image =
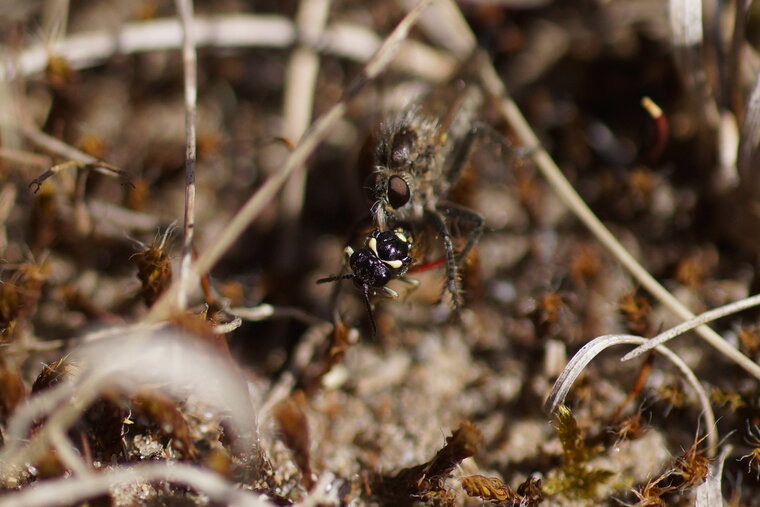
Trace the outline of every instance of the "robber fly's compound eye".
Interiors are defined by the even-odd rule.
[[[388,181],[387,198],[390,205],[395,209],[400,208],[409,202],[410,198],[410,190],[405,180],[398,176],[392,176]]]
[[[369,203],[373,203],[377,198],[377,191],[378,187],[381,183],[383,176],[379,173],[373,172],[366,178],[364,184],[363,188],[365,196]]]

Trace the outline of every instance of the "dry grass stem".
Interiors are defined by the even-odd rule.
[[[661,333],[647,341],[647,343],[635,349],[624,356],[622,360],[625,361],[632,359],[650,350],[655,347],[702,325],[760,304],[760,293],[753,296],[734,302],[728,304],[703,313]]]
[[[724,85],[727,96],[727,106],[736,116],[740,123],[743,119],[744,97],[743,88],[740,84],[740,71],[743,53],[746,40],[746,26],[748,15],[750,0],[737,0],[734,4],[734,11],[733,30],[731,36],[731,42],[728,53],[726,57],[726,65]]]
[[[66,401],[72,398],[75,391],[74,385],[70,382],[63,382],[42,392],[31,398],[15,412],[7,425],[5,440],[5,445],[0,454],[4,461],[9,457],[18,454],[23,448],[27,441],[27,436],[34,421],[53,411]]]
[[[623,344],[637,344],[646,343],[646,339],[638,336],[630,335],[605,335],[594,339],[589,342],[575,354],[556,381],[548,398],[545,405],[547,412],[553,413],[559,405],[564,404],[565,399],[575,381],[591,361],[600,353],[610,347]],[[700,403],[707,433],[709,455],[714,457],[717,449],[718,439],[714,413],[707,394],[696,376],[684,361],[674,353],[665,347],[659,346],[654,349],[663,355],[678,368],[684,377],[694,390]]]
[[[8,243],[7,238],[7,234],[6,223],[9,215],[16,201],[16,187],[11,184],[5,184],[0,190],[0,251],[3,251]]]
[[[30,125],[20,125],[19,127],[23,135],[34,144],[51,153],[70,160],[85,164],[96,164],[100,162],[95,158],[72,146],[54,137],[49,135]],[[108,175],[108,172],[103,173]]]
[[[0,67],[0,80],[37,74],[45,70],[51,52],[65,59],[75,69],[83,69],[94,66],[116,54],[131,54],[164,50],[175,50],[182,47],[182,35],[181,24],[178,19],[161,19],[150,21],[127,23],[116,32],[96,32],[73,34],[55,43],[49,48],[41,44],[29,47],[18,55],[16,61]],[[286,17],[271,15],[234,14],[209,17],[195,17],[194,22],[197,47],[233,48],[238,47],[259,47],[286,48],[292,46],[296,40],[296,31],[293,22]],[[366,27],[339,22],[326,30],[319,42],[318,49],[337,56],[361,62],[367,61],[380,47],[382,39]],[[456,59],[449,54],[416,41],[410,41],[402,45],[396,67],[424,79],[440,82],[448,78],[456,65]]]
[[[185,201],[183,231],[182,256],[180,264],[179,285],[177,296],[177,304],[179,309],[184,309],[187,303],[190,280],[190,268],[192,257],[192,247],[195,223],[195,199],[196,193],[195,174],[197,151],[196,128],[197,94],[197,61],[193,17],[193,5],[192,0],[176,0],[176,5],[181,19],[183,39],[182,48],[182,56],[184,72],[185,124],[186,149],[185,154]]]
[[[34,165],[41,167],[46,167],[52,164],[50,157],[30,152],[23,151],[5,147],[0,147],[0,158],[17,163],[22,164]]]
[[[76,475],[84,477],[93,475],[85,462],[80,456],[77,451],[71,443],[64,431],[60,428],[54,427],[50,433],[49,438],[51,444],[57,453],[57,455],[61,462]]]
[[[688,48],[701,45],[703,40],[703,32],[702,7],[701,2],[693,0],[669,0],[669,10],[673,44],[677,47]]]
[[[454,55],[461,61],[469,57],[476,45],[476,38],[460,9],[453,0],[440,0],[430,8],[420,22],[420,26],[431,39]],[[416,5],[415,0],[398,0],[409,9]]]
[[[75,393],[67,403],[57,406],[49,413],[44,425],[25,445],[7,446],[0,451],[0,474],[7,485],[18,480],[22,473],[25,464],[38,462],[53,443],[52,438],[58,433],[67,431],[80,417],[84,412],[97,398],[101,392],[97,384],[103,380],[102,378],[95,379],[89,378],[74,387],[71,392]],[[20,437],[17,432],[14,436],[17,442],[26,436],[26,431]],[[19,427],[21,423],[13,425]]]
[[[239,328],[242,324],[242,319],[238,318],[234,318],[233,320],[227,323],[215,325],[212,329],[215,334],[227,334]]]
[[[718,121],[718,110],[714,95],[708,85],[702,53],[704,37],[703,28],[703,6],[701,0],[669,0],[669,16],[671,31],[672,43],[675,49],[675,59],[681,70],[681,74],[690,90],[692,99],[706,126],[717,127]]]
[[[723,111],[718,131],[718,145],[719,169],[718,177],[716,179],[716,185],[723,191],[736,187],[739,183],[738,170],[738,155],[740,140],[739,129],[736,116],[729,111]]]

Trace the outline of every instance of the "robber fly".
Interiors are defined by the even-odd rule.
[[[416,281],[404,276],[408,270],[413,261],[410,254],[413,244],[413,236],[403,227],[397,227],[393,230],[383,231],[376,229],[370,233],[365,242],[365,247],[355,250],[348,245],[344,250],[351,273],[319,279],[316,283],[325,283],[348,279],[353,280],[354,284],[362,293],[370,324],[372,337],[376,337],[376,325],[370,303],[369,297],[379,293],[394,298],[398,298],[398,293],[386,285],[392,280],[397,279],[416,286]]]
[[[467,161],[471,147],[479,132],[475,117],[483,101],[483,95],[478,87],[472,85],[467,87],[446,116],[441,119],[423,114],[419,107],[412,107],[394,116],[383,128],[375,155],[375,166],[364,185],[368,198],[372,203],[371,212],[375,223],[380,230],[390,229],[400,222],[408,223],[415,227],[431,227],[441,239],[444,248],[446,269],[446,290],[450,293],[455,310],[459,312],[461,305],[458,276],[458,267],[482,234],[484,223],[483,217],[474,211],[446,201],[449,191],[458,180]],[[471,223],[471,231],[466,243],[459,253],[455,253],[451,231],[451,222]]]

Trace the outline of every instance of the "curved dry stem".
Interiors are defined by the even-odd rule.
[[[62,382],[39,393],[27,400],[25,404],[16,410],[8,423],[5,438],[5,443],[0,454],[0,464],[4,462],[8,457],[18,452],[26,442],[27,435],[34,421],[53,411],[74,395],[77,387],[71,382]]]
[[[624,344],[639,344],[647,342],[645,338],[633,335],[603,335],[589,342],[574,355],[556,381],[546,401],[545,406],[547,412],[552,413],[556,410],[557,406],[564,403],[566,397],[575,381],[585,368],[599,353],[612,346]],[[702,407],[702,413],[707,433],[708,448],[709,456],[715,456],[718,441],[718,437],[714,414],[707,394],[692,371],[681,358],[665,347],[659,345],[655,350],[663,355],[679,369],[694,390]]]
[[[344,99],[335,105],[308,129],[295,149],[289,156],[281,170],[270,177],[249,199],[223,230],[200,255],[194,265],[192,271],[197,277],[209,270],[234,243],[248,226],[274,197],[297,167],[303,165],[308,157],[318,145],[328,134],[338,120],[345,114],[348,102],[371,80],[378,76],[389,64],[398,50],[401,42],[407,37],[409,31],[419,17],[421,13],[433,0],[422,0],[415,9],[409,12],[386,39],[381,47],[361,72],[347,88]],[[146,322],[153,322],[163,319],[170,313],[171,303],[176,297],[177,283],[173,283],[170,287],[154,305],[146,318]]]
[[[242,324],[242,319],[236,316],[232,321],[222,324],[214,325],[212,329],[215,334],[226,334],[231,332],[239,328]]]
[[[0,507],[13,507],[21,505],[28,507],[43,507],[73,505],[93,497],[109,493],[112,486],[138,482],[163,481],[185,485],[208,496],[212,501],[221,505],[255,507],[269,507],[273,505],[264,499],[225,480],[215,473],[192,465],[164,462],[157,462],[120,467],[106,473],[71,477],[45,481],[15,493],[8,493],[0,497]]]
[[[32,464],[40,460],[50,445],[55,445],[55,436],[60,433],[65,433],[79,418],[90,405],[95,401],[102,391],[98,389],[104,384],[103,378],[95,378],[91,376],[84,381],[72,386],[73,392],[68,402],[56,407],[50,414],[43,427],[31,438],[26,446],[20,445],[22,441],[19,437],[14,446],[5,446],[0,453],[0,476],[3,481],[10,481],[19,475],[26,464]]]
[[[699,315],[661,333],[650,339],[643,345],[634,349],[623,357],[621,361],[626,361],[634,358],[652,349],[653,348],[704,324],[755,306],[760,305],[760,293],[753,296],[710,310]]]
[[[440,46],[445,48],[456,56],[458,60],[462,61],[468,58],[477,44],[477,40],[470,27],[468,22],[454,0],[440,0],[427,12],[425,17],[420,22],[420,27],[430,39]],[[402,4],[409,10],[415,5],[415,0],[400,0]]]

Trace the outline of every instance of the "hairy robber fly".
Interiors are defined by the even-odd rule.
[[[400,222],[408,223],[415,227],[431,227],[441,239],[445,255],[446,273],[446,290],[450,293],[455,310],[459,312],[461,305],[458,276],[458,267],[482,234],[484,223],[483,217],[474,211],[446,201],[449,191],[458,180],[468,159],[471,147],[480,130],[474,119],[483,101],[483,94],[478,87],[472,85],[467,87],[446,116],[440,119],[423,113],[419,107],[412,107],[394,116],[383,128],[376,151],[374,171],[369,175],[364,185],[368,198],[372,203],[371,212],[376,225],[381,230],[390,229]],[[452,239],[451,226],[453,222],[470,224],[470,234],[463,248],[456,254]]]
[[[416,286],[416,281],[404,276],[413,262],[410,252],[413,244],[413,237],[404,227],[398,227],[393,230],[380,231],[376,229],[370,233],[365,242],[365,246],[357,250],[347,246],[344,250],[350,268],[352,272],[344,275],[332,276],[318,280],[318,284],[349,279],[353,280],[356,287],[362,292],[371,327],[372,338],[376,337],[376,326],[369,299],[370,295],[380,293],[393,298],[397,298],[399,293],[386,286],[392,280],[397,279]]]

